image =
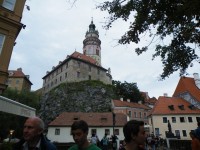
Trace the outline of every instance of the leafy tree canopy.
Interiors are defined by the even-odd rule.
[[[136,83],[129,83],[125,81],[126,82],[122,83],[120,81],[116,81],[114,80],[113,79],[112,84],[115,88],[116,95],[119,96],[118,99],[123,98],[125,100],[130,99],[131,102],[137,102],[141,100],[143,101],[144,98],[142,96],[138,88]]]
[[[8,88],[3,92],[2,96],[9,98],[13,100],[29,106],[34,108],[37,109],[39,108],[39,105],[40,95],[39,95],[34,92],[26,91],[18,92],[17,90],[13,90],[9,88]]]
[[[188,67],[193,65],[192,61],[196,61],[200,62],[197,51],[199,51],[200,43],[200,2],[199,0],[112,0],[111,2],[107,1],[103,3],[98,7],[103,11],[108,11],[109,14],[108,21],[105,26],[106,30],[112,27],[113,22],[121,18],[125,21],[130,21],[129,29],[121,38],[118,42],[121,44],[128,44],[132,42],[138,43],[143,39],[139,36],[148,32],[152,42],[155,42],[155,38],[158,38],[160,42],[157,43],[155,47],[155,53],[153,54],[153,58],[160,56],[163,66],[163,71],[161,75],[161,79],[168,77],[175,71],[180,71],[180,75],[185,75]],[[150,49],[149,44],[135,49],[135,52],[139,55],[145,52]],[[164,43],[164,40],[170,38],[167,43]]]

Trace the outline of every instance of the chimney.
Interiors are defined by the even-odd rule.
[[[142,101],[138,101],[138,104],[142,104]]]
[[[120,98],[120,101],[123,101],[123,98]]]
[[[200,81],[199,74],[198,73],[194,73],[193,75],[194,77],[195,84],[200,90]]]
[[[22,71],[22,68],[18,68],[17,71]]]
[[[127,99],[127,102],[130,102],[130,99]]]
[[[26,75],[26,78],[29,79],[31,77],[28,75]]]
[[[168,94],[166,93],[162,94],[165,96],[163,97],[168,97]]]

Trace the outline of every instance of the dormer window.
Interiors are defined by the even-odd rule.
[[[189,107],[192,111],[193,110],[195,109],[194,105],[191,104],[190,106],[189,104],[188,109]]]
[[[174,110],[174,105],[170,105],[168,106],[170,110]]]
[[[75,121],[80,119],[78,117],[74,117],[73,120]]]
[[[184,105],[179,105],[179,107],[178,105],[179,109],[184,110]]]
[[[101,122],[107,122],[107,118],[103,117],[101,118]]]

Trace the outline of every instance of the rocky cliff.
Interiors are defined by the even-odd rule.
[[[69,83],[64,83],[53,89],[48,93],[42,96],[40,104],[41,104],[40,110],[39,111],[39,115],[45,122],[45,124],[47,124],[51,121],[55,119],[60,113],[65,112],[106,112],[111,111],[111,100],[116,97],[115,92],[114,94],[113,86],[109,85],[106,85],[99,81],[85,81],[81,82]]]

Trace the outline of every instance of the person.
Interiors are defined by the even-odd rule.
[[[23,131],[23,139],[21,139],[18,143],[14,144],[13,149],[14,150],[37,150],[35,149],[42,150],[57,150],[56,146],[48,140],[47,140],[43,134],[44,128],[44,122],[38,117],[30,117],[25,121]]]
[[[199,126],[194,130],[196,138],[199,140],[200,140],[200,122],[198,121],[197,125]]]
[[[97,145],[98,141],[98,138],[95,133],[92,133],[91,142],[93,144]]]
[[[87,150],[102,150],[94,144],[90,143],[87,138],[88,134],[88,129],[89,131],[88,124],[83,120],[79,120],[77,121],[76,121],[72,124],[71,129],[71,133],[75,142],[75,145],[72,146],[68,149],[71,150],[84,150],[82,149]]]
[[[113,150],[117,150],[117,140],[118,138],[115,134],[115,132],[111,137],[112,142],[112,146]]]
[[[107,137],[107,133],[105,133],[105,134],[101,141],[102,149],[104,150],[108,150],[109,139]]]
[[[125,150],[125,146],[124,148],[125,144],[125,141],[123,141],[125,140],[121,141],[119,146],[119,150]]]
[[[193,131],[191,131],[190,134],[190,136],[192,140],[191,142],[191,146],[192,150],[200,150],[200,141],[196,136],[195,132]]]
[[[123,130],[124,135],[125,139],[124,139],[126,144],[125,146],[125,150],[144,150],[145,140],[146,136],[145,138],[144,122],[143,121],[131,120],[129,121],[124,125]]]

